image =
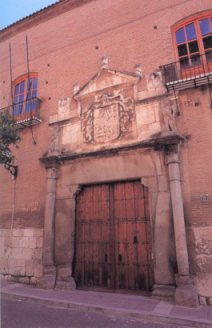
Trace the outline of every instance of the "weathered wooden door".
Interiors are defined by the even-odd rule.
[[[75,278],[78,287],[85,288],[104,288],[116,290],[122,289],[129,290],[151,290],[153,282],[153,274],[151,256],[151,242],[150,223],[149,219],[147,189],[138,181],[133,181],[89,186],[85,186],[77,197],[76,212],[76,237]]]

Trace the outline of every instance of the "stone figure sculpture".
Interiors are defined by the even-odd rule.
[[[53,128],[53,130],[49,146],[48,151],[49,155],[58,154],[60,150],[59,147],[59,126],[57,125],[56,124]]]
[[[176,104],[173,104],[171,100],[169,99],[168,98],[164,105],[163,110],[163,120],[164,118],[165,127],[166,131],[172,132],[176,132],[177,130],[176,123],[175,119],[177,112]]]

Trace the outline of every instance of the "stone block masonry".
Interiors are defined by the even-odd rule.
[[[37,280],[42,276],[42,261],[43,239],[43,229],[0,229],[0,272],[4,275],[6,279],[20,282],[30,284],[36,284]]]

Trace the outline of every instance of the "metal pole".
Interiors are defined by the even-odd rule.
[[[12,109],[12,115],[13,113],[13,88],[12,83],[13,79],[12,74],[12,52],[11,45],[9,42],[9,52],[10,68],[10,89],[11,93]]]
[[[26,33],[26,39],[25,37],[26,43],[26,48],[27,64],[27,73],[28,77],[27,82],[27,92],[29,91],[31,94],[30,85],[30,72],[29,59],[29,55],[28,38]],[[36,143],[33,133],[33,129],[32,125],[30,126],[31,132],[33,142],[34,146]],[[31,100],[30,98],[29,103],[30,117],[32,121],[32,113],[31,104]],[[26,106],[27,104],[27,98],[26,100]],[[30,97],[31,99],[31,95],[30,93]]]
[[[30,75],[29,60],[29,55],[28,42],[28,38],[26,34],[26,49],[27,63],[27,69],[28,79],[28,83],[29,85]]]

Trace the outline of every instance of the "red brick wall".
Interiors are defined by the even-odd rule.
[[[211,225],[212,201],[212,150],[211,146],[212,138],[211,122],[212,116],[212,111],[210,105],[210,96],[208,86],[205,86],[196,90],[188,90],[181,93],[179,100],[181,110],[181,114],[178,119],[178,123],[181,133],[188,136],[188,140],[183,147],[181,162],[184,188],[186,203],[185,201],[187,225]]]

